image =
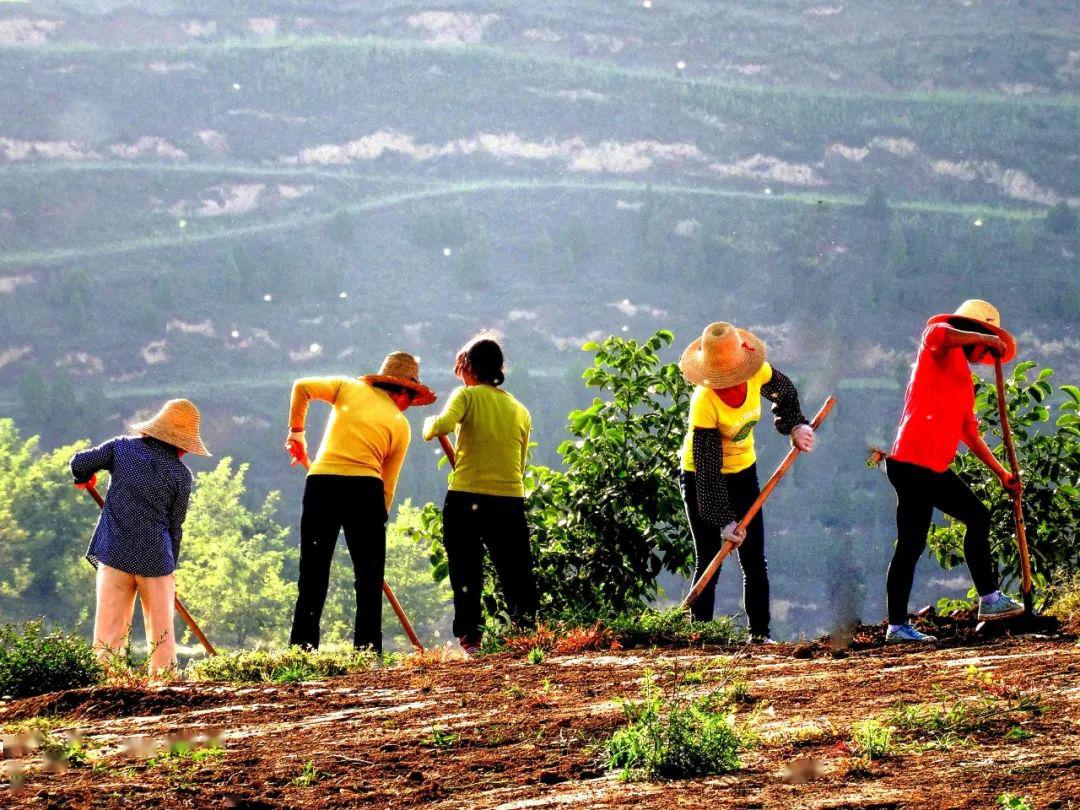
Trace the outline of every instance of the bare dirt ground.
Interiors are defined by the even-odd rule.
[[[32,717],[55,715],[54,732],[77,728],[94,760],[56,773],[29,758],[21,792],[0,786],[0,806],[18,808],[339,808],[351,807],[524,808],[694,807],[877,808],[991,808],[1003,792],[1026,796],[1034,807],[1080,807],[1080,718],[1080,649],[1074,641],[1027,637],[942,649],[857,648],[835,657],[819,647],[626,651],[550,657],[536,665],[506,655],[389,669],[317,683],[239,687],[198,683],[159,688],[98,688],[15,701],[0,711],[0,721],[9,731]],[[761,741],[743,756],[743,769],[722,777],[662,782],[624,782],[604,766],[602,744],[623,721],[620,699],[637,698],[646,672],[665,678],[724,664],[734,652],[754,703],[740,711],[757,729]],[[887,711],[899,701],[929,701],[935,684],[974,695],[971,666],[1000,680],[1013,679],[1042,698],[1044,714],[993,722],[946,750],[907,747],[853,775],[844,746],[852,723]],[[219,728],[223,754],[161,762],[131,757],[122,750],[124,739],[198,733]],[[800,757],[821,760],[821,774],[803,785],[785,783],[785,765]]]

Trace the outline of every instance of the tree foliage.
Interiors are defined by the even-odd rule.
[[[593,364],[583,375],[586,385],[604,392],[590,406],[569,414],[569,438],[558,447],[563,469],[530,465],[526,477],[526,498],[541,612],[547,618],[612,615],[640,608],[658,595],[658,577],[662,571],[688,574],[692,548],[675,476],[690,390],[676,364],[663,362],[659,352],[675,340],[671,332],[661,330],[644,342],[611,336],[602,343],[587,343],[582,349],[593,354]],[[436,580],[447,576],[438,509],[428,504],[418,530],[432,542],[431,562]],[[488,586],[489,609],[494,606]]]
[[[1025,521],[1035,589],[1042,591],[1056,579],[1080,567],[1080,401],[1080,388],[1073,385],[1058,386],[1056,405],[1050,380],[1054,373],[1049,367],[1039,371],[1033,380],[1028,377],[1038,364],[1029,361],[1017,364],[1005,387],[1009,421],[1021,471]],[[1011,502],[994,475],[969,452],[958,457],[952,467],[991,510],[991,542],[1007,587],[1018,582],[1021,574]],[[963,526],[951,521],[932,530],[930,543],[933,554],[944,567],[951,568],[963,562]],[[996,387],[976,378],[976,410],[980,420],[996,436],[1001,437]],[[1008,464],[1003,443],[993,451],[1008,469]]]

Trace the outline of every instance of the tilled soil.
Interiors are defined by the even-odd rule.
[[[23,808],[432,808],[761,807],[809,808],[992,807],[1003,792],[1026,796],[1034,807],[1080,807],[1080,647],[1071,640],[1008,638],[964,647],[850,649],[839,656],[785,645],[770,648],[627,651],[549,657],[537,666],[507,655],[389,669],[312,684],[237,686],[191,684],[155,689],[92,689],[13,702],[0,712],[0,720],[9,730],[32,716],[60,715],[54,733],[77,729],[94,759],[79,767],[54,772],[29,759],[21,792],[0,786],[0,806]],[[733,653],[751,692],[752,705],[740,710],[761,738],[743,757],[743,769],[724,776],[663,782],[624,782],[604,766],[602,744],[624,721],[620,700],[638,697],[647,672],[669,682],[673,675],[724,667]],[[971,666],[1000,680],[1014,678],[1039,695],[1047,710],[1042,715],[1000,719],[943,750],[909,747],[871,765],[868,772],[853,772],[845,745],[852,723],[889,710],[897,701],[930,701],[934,685],[976,695]],[[224,754],[162,762],[132,758],[121,747],[131,737],[195,736],[209,731],[220,738]],[[818,761],[816,778],[800,786],[783,781],[787,764],[798,759]],[[685,689],[709,689],[693,677]],[[1007,733],[1019,723],[1025,734]]]

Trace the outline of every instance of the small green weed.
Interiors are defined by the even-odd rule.
[[[295,779],[293,779],[291,784],[298,787],[310,787],[318,782],[328,774],[318,770],[313,761],[310,760],[305,763],[301,772]]]
[[[1008,810],[1033,810],[1029,800],[1025,797],[1009,793],[1005,793],[997,797],[996,804],[1001,808]]]
[[[1027,730],[1020,726],[1013,726],[1005,733],[1005,739],[1010,742],[1022,742],[1035,737],[1034,733]]]
[[[454,747],[460,741],[460,737],[459,733],[447,731],[438,727],[432,727],[430,736],[425,744],[429,747],[442,749]]]
[[[891,755],[894,751],[894,744],[893,739],[896,729],[892,726],[886,724],[875,718],[869,718],[853,724],[851,731],[852,736],[850,748],[854,757],[870,760],[880,759]]]
[[[527,656],[527,660],[529,664],[536,665],[540,664],[546,659],[546,654],[544,650],[538,647],[534,647],[529,652]]]

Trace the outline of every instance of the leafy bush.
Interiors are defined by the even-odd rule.
[[[1059,400],[1055,407],[1049,401],[1055,392],[1049,381],[1054,371],[1044,367],[1032,381],[1027,374],[1037,365],[1032,362],[1019,363],[1006,381],[1007,408],[1024,486],[1025,521],[1032,565],[1034,589],[1042,591],[1052,584],[1054,577],[1080,570],[1080,388],[1070,385],[1058,386]],[[952,467],[991,510],[991,540],[1006,586],[1017,582],[1021,575],[1011,502],[992,473],[969,452],[956,459]],[[930,532],[930,548],[941,565],[948,569],[963,563],[963,527],[953,521]],[[995,386],[976,378],[976,411],[981,423],[989,427],[994,435],[1001,436]],[[995,448],[995,454],[1008,467],[1003,445]],[[1052,426],[1048,424],[1056,412],[1056,418]]]
[[[686,610],[675,607],[664,611],[648,609],[639,613],[627,614],[605,622],[624,647],[703,644],[724,645],[740,643],[746,640],[746,631],[735,624],[731,618],[726,616],[707,622],[694,621]]]
[[[378,662],[377,655],[364,650],[325,651],[308,651],[298,647],[292,647],[286,650],[275,651],[261,650],[230,652],[194,661],[187,670],[188,677],[195,681],[257,682],[289,683],[314,680],[371,670]]]
[[[674,363],[663,364],[658,353],[675,340],[671,332],[661,330],[643,343],[616,337],[582,347],[594,355],[594,364],[582,374],[587,386],[599,389],[608,396],[595,399],[590,407],[569,413],[569,438],[558,447],[564,469],[529,466],[526,477],[526,497],[541,615],[554,620],[567,619],[567,606],[571,606],[577,623],[639,609],[658,594],[657,576],[664,570],[688,575],[692,548],[675,477],[690,389]],[[430,542],[433,573],[437,581],[447,576],[439,509],[428,503],[421,517],[418,533]],[[489,607],[498,600],[487,590]]]
[[[609,767],[623,769],[623,778],[643,777],[651,779],[682,778],[730,772],[741,768],[740,752],[752,746],[752,735],[738,726],[727,702],[714,693],[695,698],[683,698],[679,692],[680,685],[677,679],[668,694],[662,693],[652,677],[648,677],[644,689],[644,701],[636,704],[625,702],[623,708],[629,723],[614,734],[606,745]]]
[[[104,672],[86,641],[75,635],[56,631],[46,634],[40,621],[31,621],[20,626],[9,624],[0,627],[0,697],[21,698],[54,691],[90,686],[100,683],[104,677]]]
[[[1048,613],[1061,621],[1063,629],[1067,632],[1080,633],[1080,571],[1074,571],[1070,576],[1060,575],[1057,580],[1050,595],[1051,605]]]

